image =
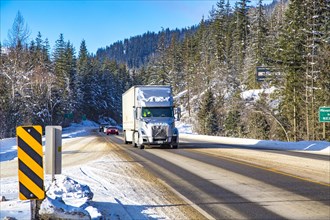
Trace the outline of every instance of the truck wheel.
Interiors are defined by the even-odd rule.
[[[137,146],[137,144],[135,140],[136,140],[136,136],[137,132],[135,132],[133,133],[132,142],[132,146],[136,148]]]
[[[137,146],[135,142],[134,138],[133,136],[132,145],[135,149]]]
[[[128,142],[126,136],[126,131],[124,131],[124,143],[127,144],[128,144]]]
[[[134,140],[136,140],[135,145],[137,147],[140,149],[144,149],[143,141],[141,144],[140,142],[139,138],[140,140],[139,133],[137,132],[133,133],[136,134],[134,136]]]
[[[176,143],[175,145],[171,145],[171,148],[174,149],[178,149],[178,145]]]

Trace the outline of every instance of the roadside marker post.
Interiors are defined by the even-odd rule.
[[[46,141],[45,158],[46,174],[51,174],[52,176],[52,181],[56,180],[55,179],[55,174],[61,174],[62,168],[62,127],[60,126],[46,126]]]
[[[38,125],[34,126],[20,126],[16,128],[17,142],[18,166],[19,192],[19,200],[30,200],[31,212],[31,219],[37,219],[41,201],[45,198],[44,183],[43,154],[42,143],[42,127]]]
[[[42,127],[37,125],[38,126],[20,126],[16,128],[17,138],[18,165],[19,192],[19,196],[20,200],[40,200],[44,199],[45,195],[44,188],[44,176],[43,161],[42,138]]]

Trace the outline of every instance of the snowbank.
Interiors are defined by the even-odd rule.
[[[292,150],[323,154],[330,155],[330,142],[322,141],[307,141],[291,142],[275,141],[271,141],[252,139],[233,138],[229,137],[220,137],[216,136],[198,135],[184,134],[180,134],[180,138],[187,139],[199,142],[203,142],[214,143],[233,146],[244,146],[247,148],[267,149],[280,150]]]
[[[98,127],[98,124],[94,122],[87,120],[86,120],[79,123],[72,123],[70,127],[64,128],[63,127],[62,134],[62,138],[70,138],[80,136],[86,136],[90,134],[91,129]]]
[[[193,134],[193,132],[192,125],[191,125],[184,123],[183,123],[179,121],[180,122],[176,122],[175,121],[176,125],[177,130],[178,128],[179,134]]]
[[[51,183],[46,193],[46,197],[43,201],[41,205],[39,213],[43,219],[54,219],[58,218],[67,219],[89,219],[94,218],[101,217],[101,215],[96,208],[90,206],[88,202],[93,199],[93,194],[88,186],[80,184],[74,180],[66,176],[62,175],[57,175],[55,181]]]
[[[17,157],[17,149],[16,138],[9,138],[5,139],[0,139],[0,162],[11,160],[12,160]]]

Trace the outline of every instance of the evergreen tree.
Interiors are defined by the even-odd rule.
[[[248,10],[249,8],[247,4],[250,3],[250,0],[240,0],[236,2],[236,4],[234,13],[235,21],[235,30],[233,34],[234,40],[234,49],[236,52],[234,66],[235,64],[236,68],[237,73],[238,73],[242,72],[243,68],[244,61],[246,53],[247,41],[248,36],[250,31],[249,29],[249,25]]]
[[[74,75],[73,71],[73,55],[74,51],[70,43],[65,41],[62,33],[59,38],[55,43],[55,47],[53,55],[54,65],[54,73],[56,78],[53,89],[52,94],[51,105],[52,123],[61,123],[65,122],[64,117],[68,118],[69,117],[71,118],[72,109],[71,102],[70,104],[72,94],[70,90],[72,87],[71,83]]]
[[[78,116],[84,114],[84,112],[90,107],[85,105],[86,101],[87,100],[85,100],[89,81],[90,67],[90,61],[88,51],[87,49],[85,40],[82,40],[81,44],[80,45],[80,49],[78,55],[77,62],[76,67],[77,65],[76,86],[76,95],[77,107],[76,109]]]
[[[227,17],[225,5],[225,0],[219,0],[221,1],[217,2],[215,11],[211,16],[211,17],[213,21],[213,25],[212,29],[213,29],[215,33],[216,49],[217,53],[216,56],[220,63],[223,63],[226,59],[226,47],[225,49],[226,43],[226,29]]]
[[[281,113],[287,117],[290,134],[290,138],[295,141],[299,139],[305,138],[305,132],[306,130],[305,121],[303,117],[305,108],[303,106],[305,84],[306,56],[305,58],[306,50],[305,44],[306,34],[305,30],[306,28],[306,12],[301,1],[292,0],[289,5],[289,7],[285,14],[285,23],[280,36],[280,44],[281,48],[280,58],[284,72],[285,82],[284,87],[282,90],[282,102],[280,108]]]
[[[205,93],[202,100],[201,105],[200,103],[200,108],[197,115],[198,117],[199,131],[200,129],[201,134],[208,135],[214,135],[217,133],[218,129],[218,125],[215,106],[215,101],[211,89],[208,89]]]
[[[152,61],[151,65],[152,71],[150,74],[149,83],[155,85],[170,85],[170,81],[169,76],[171,73],[171,69],[168,58],[166,53],[167,49],[166,38],[165,32],[164,30],[159,40],[156,52],[157,52],[157,58]]]
[[[329,0],[308,0],[306,6],[309,11],[308,12],[309,17],[307,20],[308,31],[307,44],[308,51],[306,77],[306,82],[309,82],[309,90],[306,90],[308,99],[305,103],[309,103],[309,113],[310,134],[312,139],[317,140],[323,139],[323,129],[325,129],[326,137],[330,138],[330,127],[329,123],[322,124],[318,122],[318,107],[325,106],[330,106],[330,33],[330,4]]]
[[[256,78],[255,74],[257,66],[265,66],[267,58],[266,55],[266,39],[268,32],[266,25],[267,24],[265,14],[265,10],[261,0],[259,0],[256,7],[254,7],[249,10],[249,17],[251,21],[250,29],[250,33],[249,33],[246,51],[246,57],[244,61],[244,66],[243,71],[246,76],[244,81],[247,86],[247,88],[252,89],[260,87],[256,82]]]
[[[79,90],[78,85],[78,79],[76,71],[76,65],[75,50],[73,46],[70,42],[67,42],[65,54],[66,64],[66,70],[68,77],[69,82],[67,83],[68,85],[67,89],[68,91],[67,110],[66,110],[69,115],[68,119],[69,118],[68,122],[72,122],[73,117],[79,105],[80,104],[76,101],[78,100],[77,94],[78,95],[77,91]]]
[[[40,31],[35,40],[35,44],[33,47],[33,41],[30,45],[30,49],[29,51],[30,55],[31,77],[30,75],[31,84],[30,82],[31,88],[31,104],[33,110],[32,122],[36,124],[47,125],[51,123],[51,118],[48,104],[50,103],[49,91],[51,90],[52,84],[54,80],[54,76],[52,72],[52,67],[49,55],[48,42],[43,40]]]

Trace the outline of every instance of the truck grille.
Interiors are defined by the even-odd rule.
[[[168,135],[168,126],[159,125],[156,125],[152,126],[152,137],[158,139],[166,139]]]

